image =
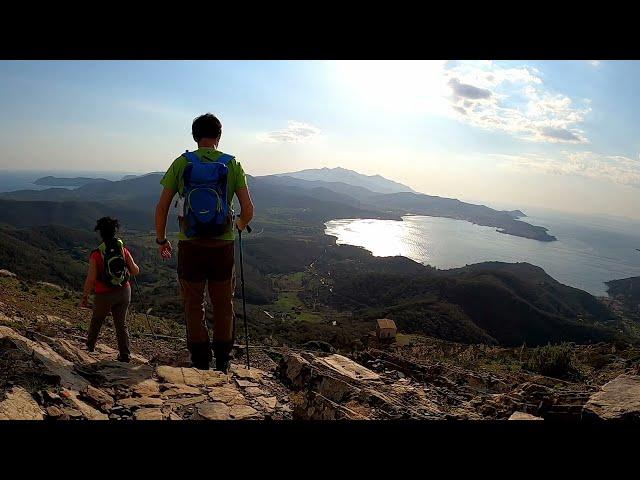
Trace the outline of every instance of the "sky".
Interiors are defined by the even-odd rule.
[[[369,175],[380,174],[428,194],[451,197],[499,208],[541,207],[568,212],[640,218],[640,61],[573,61],[0,61],[0,170],[60,170],[144,172],[165,170],[182,151],[197,148],[190,134],[191,121],[198,115],[209,111],[217,115],[224,126],[220,149],[236,156],[248,174],[263,175],[323,167],[344,167]]]

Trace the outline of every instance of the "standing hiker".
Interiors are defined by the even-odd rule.
[[[244,230],[253,217],[253,207],[242,166],[234,157],[217,150],[222,128],[220,121],[212,114],[208,113],[195,119],[192,124],[192,135],[199,148],[193,152],[187,152],[175,159],[160,182],[164,187],[156,208],[156,239],[162,259],[172,256],[172,245],[166,237],[167,215],[176,192],[184,199],[184,210],[180,219],[177,268],[185,312],[187,343],[194,368],[208,370],[211,359],[211,346],[215,357],[216,370],[227,372],[229,365],[229,356],[234,342],[234,310],[232,301],[235,285],[234,252],[235,229]],[[213,340],[211,345],[205,321],[205,287],[208,291],[213,305]],[[234,193],[239,201],[242,213],[234,221],[232,205]]]
[[[98,220],[94,230],[99,232],[103,242],[98,248],[91,252],[89,267],[86,279],[81,303],[81,307],[88,307],[88,296],[95,291],[93,313],[87,337],[86,345],[90,352],[94,351],[95,345],[102,325],[108,313],[112,311],[119,352],[118,360],[124,362],[130,362],[130,355],[129,336],[126,324],[127,313],[131,298],[131,291],[129,281],[129,275],[138,275],[140,270],[122,240],[116,237],[119,226],[118,220],[108,217],[103,217]]]

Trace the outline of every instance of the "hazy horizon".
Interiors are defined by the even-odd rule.
[[[192,118],[209,110],[219,116],[224,126],[220,149],[235,154],[248,173],[255,176],[313,168],[342,167],[370,175],[380,174],[423,193],[496,206],[504,203],[518,208],[537,207],[572,213],[640,219],[640,143],[636,134],[640,121],[636,91],[640,75],[639,61],[210,61],[0,61],[0,139],[3,145],[0,168],[5,171],[65,171],[141,173],[164,170],[182,151],[196,147],[189,133]]]

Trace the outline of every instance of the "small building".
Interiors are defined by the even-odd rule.
[[[379,340],[390,340],[395,339],[397,331],[396,325],[394,321],[390,319],[378,319],[376,327],[376,335]]]

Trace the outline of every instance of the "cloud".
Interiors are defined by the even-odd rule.
[[[547,126],[540,128],[540,133],[543,137],[547,137],[551,140],[571,142],[582,142],[581,137],[575,133],[564,128],[560,128]]]
[[[288,128],[276,131],[264,133],[258,135],[259,140],[269,143],[302,143],[310,140],[320,135],[321,131],[320,129],[310,124],[296,121],[288,121]]]
[[[530,67],[506,68],[493,63],[465,62],[451,62],[447,67],[450,106],[461,121],[486,130],[499,131],[530,141],[552,143],[589,143],[587,137],[579,127],[591,109],[589,100],[581,100],[578,104],[568,96],[553,92],[545,87],[541,74],[537,69]]]
[[[459,98],[474,99],[472,100],[485,99],[490,98],[492,94],[490,90],[476,87],[475,86],[461,83],[457,78],[453,78],[448,82],[453,91],[455,97]]]
[[[601,61],[597,60],[589,60],[589,62],[592,66],[597,67],[599,67],[601,65]]]
[[[608,155],[588,151],[578,152],[569,152],[563,151],[560,157],[554,158],[537,154],[512,155],[492,154],[491,156],[503,159],[501,166],[517,170],[559,175],[574,175],[596,179],[603,179],[622,184],[640,188],[640,160],[629,158],[624,156]]]

